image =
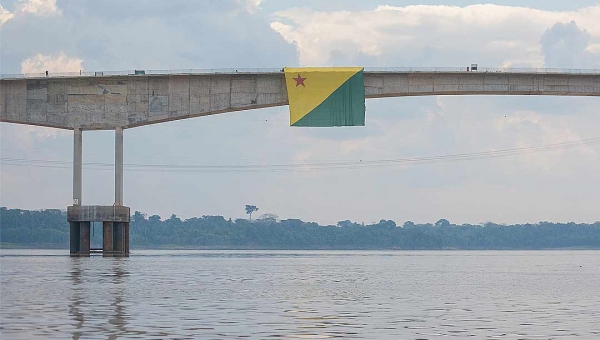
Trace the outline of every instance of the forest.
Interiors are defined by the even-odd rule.
[[[384,220],[368,225],[347,220],[340,221],[335,225],[321,225],[296,219],[279,220],[276,215],[264,214],[255,219],[227,219],[221,216],[206,215],[183,220],[174,215],[164,220],[158,215],[147,215],[137,211],[131,216],[130,241],[132,249],[345,249],[395,249],[418,250],[459,249],[469,250],[490,249],[557,249],[561,248],[580,249],[600,249],[600,221],[590,224],[541,222],[534,224],[500,225],[491,222],[475,225],[466,224],[456,225],[442,218],[435,223],[417,224],[410,221],[399,224],[391,220]],[[65,211],[53,209],[41,210],[24,210],[1,207],[0,212],[0,240],[2,248],[69,248],[69,229]],[[93,227],[92,247],[102,245],[102,223],[95,223]]]

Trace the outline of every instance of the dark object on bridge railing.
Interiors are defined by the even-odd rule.
[[[477,71],[478,69],[478,64],[471,64],[471,71]]]
[[[103,72],[95,72],[94,75],[97,76],[103,76]]]
[[[145,71],[143,70],[134,70],[134,74],[137,75],[145,75]]]

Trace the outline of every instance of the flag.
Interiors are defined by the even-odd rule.
[[[363,68],[355,67],[331,67],[329,68],[284,68],[290,111],[290,126],[317,127],[348,126],[365,126],[365,96],[363,74]]]

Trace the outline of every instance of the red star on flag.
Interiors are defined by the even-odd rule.
[[[306,78],[302,78],[300,74],[298,72],[298,74],[297,78],[291,78],[296,81],[296,87],[298,87],[299,85],[303,85],[301,86],[305,87],[304,80],[306,80]]]

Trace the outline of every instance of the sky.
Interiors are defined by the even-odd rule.
[[[254,216],[265,213],[328,224],[347,219],[368,224],[383,219],[432,223],[444,217],[453,223],[477,223],[592,222],[600,220],[600,145],[588,143],[540,152],[456,162],[397,163],[390,166],[318,170],[309,164],[322,162],[369,161],[462,154],[564,143],[600,137],[600,100],[596,98],[513,96],[442,96],[366,100],[366,127],[334,128],[290,128],[288,107],[241,111],[129,129],[124,134],[125,164],[230,165],[297,164],[294,171],[132,171],[125,171],[124,203],[132,209],[167,219],[172,213],[182,218],[206,215],[245,218],[244,204],[254,204],[260,209]],[[464,67],[476,62],[482,67],[555,68],[600,68],[600,6],[597,1],[506,0],[483,4],[475,1],[407,1],[363,0],[359,1],[225,0],[114,0],[92,1],[64,0],[2,0],[0,10],[0,73],[14,73],[145,69],[149,70],[315,66],[410,67]],[[54,167],[0,165],[0,206],[25,209],[64,208],[72,202],[72,131],[0,123],[0,157],[63,162]],[[114,200],[114,172],[87,165],[83,172],[83,205],[111,205]],[[114,131],[84,131],[83,163],[114,163]]]

